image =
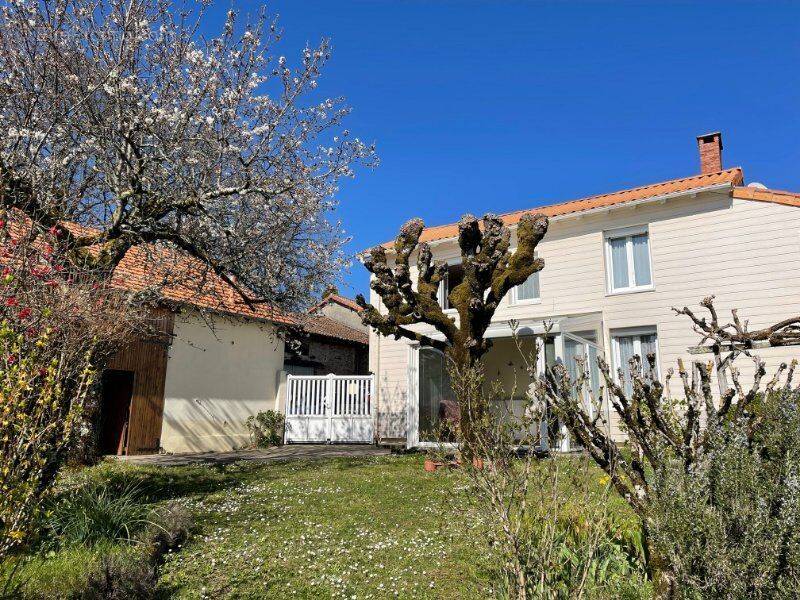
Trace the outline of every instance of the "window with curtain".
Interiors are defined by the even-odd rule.
[[[646,227],[638,227],[610,233],[606,235],[606,247],[609,287],[609,291],[614,292],[632,291],[652,288],[652,281],[649,239],[649,233]]]
[[[444,419],[452,421],[458,417],[458,405],[451,387],[444,355],[439,351],[432,348],[422,347],[419,351],[419,409],[418,414],[419,440],[424,441],[446,441],[437,439],[438,434],[441,433],[439,425]]]
[[[633,392],[629,360],[635,355],[640,356],[642,369],[651,369],[647,357],[652,353],[655,357],[654,370],[649,374],[654,378],[658,378],[658,360],[657,337],[656,332],[653,330],[626,334],[624,333],[616,334],[612,333],[612,340],[614,351],[615,372],[620,368],[623,372],[623,382],[626,393],[630,394]]]
[[[516,287],[514,291],[514,295],[513,299],[515,303],[518,302],[534,301],[540,299],[540,295],[539,272],[533,274],[522,284]]]

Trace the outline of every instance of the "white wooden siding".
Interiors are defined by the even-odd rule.
[[[674,316],[671,306],[698,308],[699,300],[710,294],[717,295],[716,306],[722,317],[728,319],[730,308],[738,308],[741,316],[751,321],[751,327],[763,326],[797,312],[800,305],[800,209],[770,203],[733,199],[726,193],[707,193],[634,208],[619,208],[603,213],[553,222],[537,253],[547,265],[540,275],[541,304],[511,305],[507,297],[498,309],[494,321],[506,321],[512,318],[536,318],[599,311],[603,313],[604,336],[603,345],[609,357],[609,330],[638,326],[656,326],[662,370],[675,366],[678,356],[688,357],[686,348],[698,342],[686,318]],[[605,230],[648,223],[654,290],[616,295],[607,294],[603,236]],[[380,409],[404,414],[407,389],[408,344],[383,338],[375,355],[379,363]],[[763,350],[769,370],[797,354],[797,348]],[[436,259],[445,259],[458,254],[454,241],[433,246]],[[745,378],[753,371],[747,358],[739,363]]]

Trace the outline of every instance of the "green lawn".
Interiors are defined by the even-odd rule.
[[[175,499],[193,512],[197,528],[191,541],[179,552],[169,556],[162,570],[161,582],[165,597],[194,598],[484,598],[490,593],[491,559],[470,534],[470,514],[451,501],[453,489],[462,484],[458,475],[449,473],[425,474],[420,455],[406,455],[259,465],[240,463],[223,467],[201,466],[161,468],[108,463],[84,471],[80,476],[136,481],[148,491],[155,503]],[[107,547],[98,550],[70,549],[36,559],[26,567],[22,577],[30,579],[25,591],[34,598],[66,597],[101,552],[109,552]]]
[[[175,500],[193,513],[197,528],[191,540],[179,552],[168,555],[159,580],[165,598],[483,598],[491,596],[497,561],[486,551],[474,512],[455,499],[465,479],[457,472],[424,473],[421,454],[272,464],[239,463],[227,466],[141,467],[109,462],[66,478],[86,477],[137,483],[155,504]],[[26,566],[22,576],[29,579],[25,592],[32,598],[66,597],[102,552],[130,551],[118,545],[95,550],[71,549],[39,557]]]

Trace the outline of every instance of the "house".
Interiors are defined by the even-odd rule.
[[[654,352],[661,376],[682,357],[691,359],[686,350],[700,341],[685,318],[675,316],[670,307],[696,306],[702,298],[713,293],[721,316],[737,307],[754,329],[796,314],[800,306],[800,194],[773,190],[758,183],[746,183],[742,168],[722,168],[722,135],[718,132],[697,136],[701,172],[672,180],[502,215],[503,221],[511,228],[513,250],[516,224],[524,212],[542,212],[550,218],[550,229],[537,250],[547,267],[507,294],[486,333],[495,343],[485,358],[487,376],[503,381],[513,402],[527,386],[509,321],[519,322],[519,334],[541,346],[540,369],[559,360],[574,372],[577,358],[586,358],[591,365],[600,354],[615,368],[627,367],[629,357]],[[431,441],[443,406],[450,394],[441,353],[411,342],[382,337],[370,332],[370,370],[377,374],[376,431],[380,440],[401,440],[411,447]],[[456,224],[425,228],[421,239],[429,243],[435,258],[451,265],[438,297],[447,310],[447,291],[461,280]],[[771,348],[759,352],[771,370],[797,353],[794,348]],[[624,437],[614,414],[604,405],[615,440]],[[752,375],[752,363],[746,358],[738,365],[744,378]],[[590,385],[599,389],[600,379],[596,366],[592,370]],[[418,324],[419,330],[436,337],[434,330]],[[373,291],[370,301],[380,309],[379,298]],[[553,325],[545,337],[544,321]]]
[[[367,334],[322,315],[309,318],[279,311],[263,304],[248,306],[231,286],[186,255],[172,254],[165,260],[163,248],[139,247],[132,248],[114,272],[114,285],[133,291],[145,290],[159,282],[159,308],[153,311],[152,325],[157,334],[130,344],[118,351],[104,373],[100,412],[100,451],[111,454],[144,454],[158,452],[188,452],[225,451],[248,445],[250,436],[245,424],[248,417],[259,412],[280,407],[286,370],[295,368],[287,358],[285,332],[307,330],[308,347],[312,348],[313,368],[345,373],[366,369]],[[153,252],[160,252],[159,260],[153,260]]]
[[[368,352],[369,334],[368,329],[361,321],[360,313],[362,309],[352,300],[331,292],[312,309],[303,321],[303,334],[294,336],[292,344],[287,344],[284,371],[294,375],[324,375],[332,373],[338,375],[366,375],[368,371]]]
[[[114,454],[144,454],[158,452],[190,452],[231,449],[245,445],[250,439],[244,422],[248,416],[273,407],[284,360],[284,341],[278,332],[278,328],[295,324],[293,316],[263,305],[247,306],[235,290],[192,258],[174,252],[165,257],[163,248],[133,247],[114,271],[114,285],[133,291],[146,290],[155,283],[159,283],[159,308],[153,312],[153,326],[160,334],[130,344],[118,351],[103,375],[103,390],[100,406],[100,443],[102,452]]]

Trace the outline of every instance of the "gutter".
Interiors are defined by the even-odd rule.
[[[690,190],[679,191],[621,203],[558,215],[548,218],[551,223],[602,213],[625,208],[630,208],[652,203],[661,203],[677,197],[689,196],[693,197],[701,193],[731,189],[735,186],[729,182],[725,182],[702,187],[694,188]],[[432,248],[457,239],[457,235],[426,242]],[[517,229],[517,224],[512,224],[507,227],[512,230]],[[537,208],[545,207],[535,207],[526,212],[536,213]],[[394,254],[393,249],[388,249],[387,254]]]

